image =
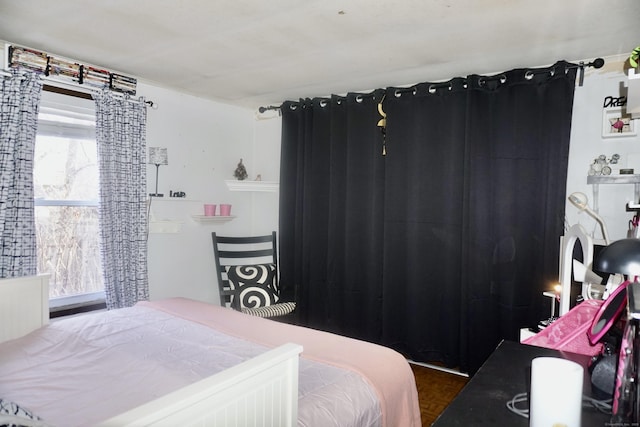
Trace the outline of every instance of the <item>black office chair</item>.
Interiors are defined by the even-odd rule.
[[[276,231],[270,235],[246,237],[225,237],[212,233],[213,245],[221,304],[250,315],[268,318],[285,316],[293,312],[296,306],[296,302],[285,302],[281,300],[278,284],[278,276]]]

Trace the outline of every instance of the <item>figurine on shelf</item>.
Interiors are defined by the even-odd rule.
[[[604,154],[600,154],[593,162],[590,166],[588,173],[589,176],[600,175],[611,175],[612,169],[610,165],[617,165],[620,159],[620,154],[613,154],[609,160]]]
[[[262,181],[262,179],[261,174],[258,174],[255,179],[255,181]]]
[[[245,180],[248,176],[246,169],[242,162],[241,158],[240,161],[237,166],[237,167],[234,172],[234,177],[238,180]]]

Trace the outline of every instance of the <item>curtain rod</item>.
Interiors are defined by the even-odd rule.
[[[592,67],[596,69],[602,68],[604,66],[605,62],[603,58],[597,58],[588,63],[581,61],[577,64],[568,63],[567,69],[579,69],[579,87],[582,87],[584,82],[584,69],[587,67]],[[429,90],[430,92],[440,88],[451,86],[451,80],[464,77],[455,77],[446,82],[440,83],[435,83],[429,86]],[[395,89],[395,95],[398,96],[407,92],[416,92],[416,85],[408,87]],[[281,110],[281,106],[269,105],[271,106],[262,106],[257,110],[262,114],[269,110]],[[358,95],[361,99],[370,97],[374,97],[376,92],[380,90],[388,90],[384,88],[380,88],[367,93]],[[484,77],[484,80],[494,80],[504,78],[504,74],[500,74],[493,76],[488,76]],[[540,72],[546,72],[550,67],[542,68]],[[533,70],[528,70],[527,73],[536,74]]]
[[[274,110],[280,110],[281,108],[281,106],[274,106],[273,105],[265,107],[261,106],[258,110],[260,114],[267,112],[265,111]]]
[[[584,68],[587,67],[593,67],[596,69],[598,69],[604,66],[605,62],[603,58],[597,58],[591,62],[586,64],[582,61],[576,66],[574,67],[569,67],[572,68],[578,68],[579,70],[579,87],[583,87],[584,77]]]

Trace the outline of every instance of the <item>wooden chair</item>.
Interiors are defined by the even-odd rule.
[[[269,318],[285,316],[293,312],[296,306],[296,302],[285,302],[281,300],[278,280],[277,249],[276,231],[269,235],[245,237],[238,237],[220,236],[213,232],[212,237],[221,304],[250,315]]]

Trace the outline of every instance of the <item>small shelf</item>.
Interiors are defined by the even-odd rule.
[[[151,203],[159,202],[199,202],[199,200],[189,198],[177,197],[167,197],[169,196],[161,197],[151,196],[147,198],[148,202],[150,199]]]
[[[587,176],[587,183],[593,185],[593,194],[594,198],[593,203],[593,208],[595,212],[598,212],[599,186],[601,184],[634,184],[634,202],[627,203],[627,210],[640,210],[640,206],[635,202],[640,200],[640,174],[622,174],[620,175],[597,175]]]
[[[275,181],[258,181],[236,180],[225,180],[225,182],[230,191],[238,191],[261,192],[277,192],[279,188],[279,183]]]
[[[587,177],[587,184],[633,184],[640,183],[640,174],[630,174],[626,175],[593,175]]]
[[[234,216],[221,216],[217,215],[215,216],[195,215],[191,215],[191,217],[194,221],[202,223],[222,223],[227,222],[232,220],[236,217]]]

